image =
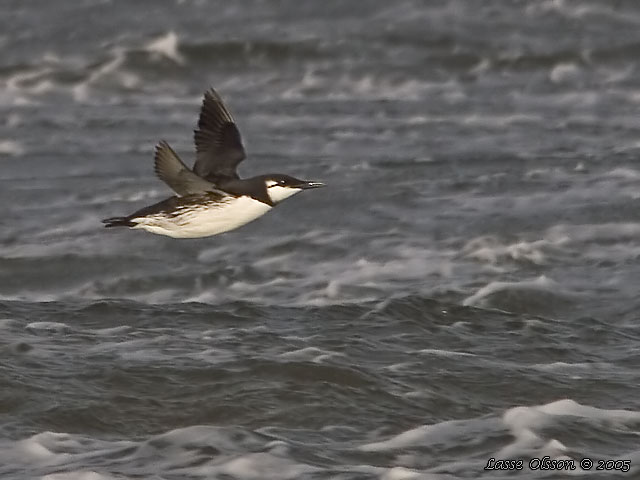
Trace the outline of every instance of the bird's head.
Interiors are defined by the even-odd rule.
[[[324,186],[322,182],[300,180],[287,175],[277,174],[267,175],[264,178],[267,193],[272,202],[276,204],[297,193],[305,189],[319,188]]]

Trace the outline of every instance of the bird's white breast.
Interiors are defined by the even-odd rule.
[[[200,205],[189,205],[169,214],[163,213],[132,219],[131,221],[138,224],[134,228],[140,228],[156,234],[164,235],[176,238],[196,238],[210,236],[226,232],[235,229],[256,219],[268,212],[272,207],[249,196],[230,197],[219,203],[208,203]]]

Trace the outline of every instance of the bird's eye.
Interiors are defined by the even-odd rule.
[[[279,183],[281,185],[285,185],[286,181],[285,183],[285,180],[280,180]]]

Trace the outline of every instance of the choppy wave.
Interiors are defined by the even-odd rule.
[[[233,302],[215,309],[204,304],[179,304],[157,307],[125,302],[50,304],[8,303],[2,304],[2,383],[34,400],[13,407],[18,415],[29,415],[37,433],[25,436],[12,431],[11,422],[3,426],[4,438],[0,443],[0,474],[5,478],[131,478],[140,476],[209,478],[228,475],[238,478],[466,478],[483,474],[488,458],[553,458],[579,461],[582,457],[638,460],[639,452],[633,448],[640,412],[616,408],[600,408],[568,398],[549,402],[553,383],[608,382],[607,396],[625,388],[636,374],[635,366],[627,361],[629,337],[638,338],[637,324],[610,329],[605,323],[586,319],[565,322],[465,308],[415,297],[390,300],[382,304],[303,308],[278,308]],[[564,478],[547,472],[524,470],[523,478]],[[554,357],[567,359],[564,367],[543,364]],[[510,391],[497,408],[494,390]],[[58,387],[53,388],[44,372],[57,372]],[[620,360],[606,363],[610,349],[619,352]],[[301,417],[312,426],[300,430]],[[50,395],[34,395],[48,388]],[[626,475],[637,475],[636,465]],[[464,406],[468,414],[455,413]]]
[[[104,38],[99,48],[81,54],[57,52],[53,49],[0,66],[0,82],[5,92],[0,99],[16,104],[36,100],[54,92],[66,92],[80,103],[90,103],[106,98],[113,102],[119,97],[141,93],[154,96],[169,89],[194,97],[195,93],[176,86],[182,76],[220,69],[226,71],[226,79],[220,78],[226,91],[280,84],[277,71],[283,72],[288,81],[276,87],[281,99],[311,99],[327,95],[333,100],[376,99],[416,100],[439,96],[454,104],[468,99],[468,82],[501,81],[500,77],[507,75],[517,76],[520,87],[529,75],[541,75],[542,83],[574,88],[572,92],[562,92],[569,97],[589,95],[592,103],[600,100],[593,86],[603,82],[613,86],[626,84],[634,73],[623,62],[637,49],[638,41],[632,40],[614,45],[605,42],[576,46],[564,41],[547,49],[525,49],[526,36],[515,32],[511,42],[480,44],[470,35],[455,39],[445,30],[425,39],[423,24],[424,12],[414,12],[406,19],[399,10],[391,19],[385,15],[385,22],[391,22],[375,36],[343,38],[328,38],[314,27],[305,32],[303,26],[280,38],[264,35],[246,37],[220,36],[174,29]],[[569,2],[555,2],[564,4],[562,8],[525,8],[528,16],[544,18],[550,12],[583,11],[567,6]],[[611,22],[638,23],[627,15],[617,16],[615,9],[604,8]],[[247,67],[260,69],[262,78],[248,78],[242,73]],[[461,18],[461,12],[455,9],[442,15],[448,19]],[[393,64],[393,68],[380,68],[381,60]],[[472,33],[479,26],[472,23],[469,27]],[[372,21],[381,22],[377,11]],[[521,89],[516,89],[511,93],[518,95]],[[569,16],[584,17],[584,13]]]
[[[283,432],[267,428],[255,431],[237,427],[193,426],[176,429],[138,441],[124,440],[106,440],[66,433],[42,432],[28,438],[0,445],[1,472],[6,479],[21,478],[26,474],[49,479],[65,478],[94,479],[128,478],[152,475],[156,478],[215,478],[229,476],[240,479],[336,478],[425,479],[452,479],[485,474],[484,468],[490,458],[524,459],[528,465],[530,459],[547,457],[571,461],[577,468],[559,475],[595,473],[580,467],[580,459],[603,455],[604,451],[588,450],[566,444],[554,437],[568,422],[588,436],[600,435],[625,437],[620,429],[634,430],[640,420],[640,412],[600,409],[565,399],[538,406],[524,406],[508,409],[501,415],[443,422],[412,428],[386,440],[366,444],[345,426],[325,426],[320,439],[313,443],[302,442]],[[629,459],[630,466],[623,476],[632,477],[639,471],[635,463],[640,457],[640,452],[630,444],[615,459]],[[517,473],[523,478],[557,478],[545,471],[526,469]],[[337,442],[330,438],[336,431],[351,438]],[[460,449],[477,460],[459,460]],[[446,454],[453,447],[459,452],[457,458]]]

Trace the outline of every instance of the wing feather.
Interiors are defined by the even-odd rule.
[[[237,179],[237,165],[246,157],[240,134],[233,118],[217,92],[212,88],[205,92],[198,123],[198,127],[194,132],[194,138],[196,149],[196,160],[193,171],[199,176],[211,182],[215,183],[221,180]]]
[[[215,185],[192,172],[181,160],[173,149],[169,145],[166,141],[160,141],[156,147],[154,160],[155,172],[159,178],[175,191],[178,195],[183,196],[207,192],[216,191]]]

